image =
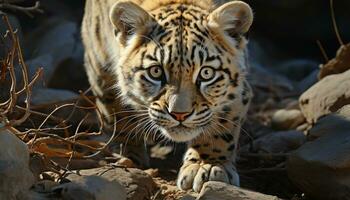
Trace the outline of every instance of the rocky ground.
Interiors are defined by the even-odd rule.
[[[264,5],[256,1],[249,1],[256,12],[257,21],[251,35],[250,46],[251,62],[249,80],[254,89],[255,96],[245,125],[242,130],[238,166],[242,187],[238,188],[217,182],[207,182],[199,195],[190,191],[179,191],[175,185],[176,174],[181,164],[181,158],[185,148],[184,144],[163,143],[150,145],[151,168],[143,170],[134,168],[131,161],[119,155],[120,146],[108,141],[111,135],[101,135],[99,131],[100,124],[83,68],[83,49],[80,38],[80,24],[83,11],[83,1],[55,0],[42,1],[39,9],[29,10],[6,6],[0,0],[0,10],[8,13],[9,22],[13,29],[12,33],[5,18],[0,21],[0,157],[0,200],[14,199],[25,200],[90,200],[128,199],[132,200],[209,199],[276,200],[280,199],[297,200],[350,200],[350,45],[336,39],[329,14],[329,5],[315,0],[305,1],[264,1]],[[324,61],[315,41],[321,38],[329,49],[339,48],[334,58]],[[350,24],[345,7],[349,8],[349,2],[344,1],[337,4],[337,14],[340,27]],[[31,6],[36,2],[30,0],[15,5]],[[301,4],[300,14],[289,17]],[[342,35],[350,35],[350,29],[343,28]],[[311,15],[326,23],[318,24]],[[17,36],[22,48],[21,52],[17,41]],[[13,0],[8,2],[23,2],[20,0]],[[296,30],[306,30],[291,34]]]

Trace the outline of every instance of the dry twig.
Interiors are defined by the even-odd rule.
[[[38,1],[36,1],[34,5],[29,7],[27,7],[15,5],[11,3],[5,3],[7,2],[0,3],[0,14],[5,14],[1,12],[1,10],[5,10],[18,11],[23,13],[30,17],[33,17],[33,13],[43,13],[43,11],[44,10],[40,9],[40,2]]]
[[[67,103],[57,106],[48,114],[34,110],[30,103],[31,99],[31,94],[34,84],[40,77],[43,69],[39,69],[32,79],[29,80],[27,67],[24,61],[18,37],[16,33],[12,28],[6,14],[2,18],[7,26],[8,30],[3,39],[10,40],[10,46],[4,59],[1,59],[1,69],[0,73],[1,81],[8,81],[9,85],[8,92],[9,98],[3,102],[0,102],[0,115],[1,129],[5,128],[9,130],[29,145],[30,149],[33,153],[43,155],[48,160],[46,164],[54,165],[56,169],[58,168],[65,171],[69,170],[69,163],[64,167],[54,163],[50,158],[59,157],[70,159],[68,163],[73,159],[80,158],[91,158],[96,156],[105,151],[110,143],[114,140],[115,134],[113,134],[107,143],[103,143],[91,140],[81,139],[93,136],[97,136],[102,134],[103,126],[103,121],[101,113],[90,97],[86,96],[88,91],[81,92],[80,97],[73,103]],[[81,127],[90,115],[89,113],[96,112],[100,128],[98,132],[80,131]],[[69,130],[74,126],[69,123],[71,118],[77,110],[89,112],[88,113],[79,123],[75,130],[74,134],[70,134]],[[44,118],[36,128],[33,122],[33,128],[24,130],[16,128],[27,121],[31,121],[30,116],[33,114]],[[73,108],[67,119],[62,119],[54,115],[66,107],[73,107]],[[19,80],[15,71],[15,66],[19,66],[21,74],[20,79],[23,83],[19,89],[18,84]],[[18,101],[20,96],[24,96],[24,106],[20,105]],[[53,126],[48,124],[49,119],[53,121],[58,125]],[[65,136],[59,136],[61,131],[65,132]],[[83,101],[88,104],[83,106],[79,103]],[[80,147],[79,153],[75,147]],[[45,106],[54,106],[52,104]]]

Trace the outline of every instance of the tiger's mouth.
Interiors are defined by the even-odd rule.
[[[173,141],[178,142],[187,142],[192,140],[199,136],[203,133],[206,128],[206,126],[190,128],[185,126],[185,125],[180,124],[174,127],[160,127],[161,133]]]
[[[197,112],[193,109],[185,118],[179,120],[166,110],[164,111],[161,109],[150,109],[149,114],[150,119],[156,126],[162,135],[166,138],[176,142],[186,142],[190,141],[203,134],[211,132],[208,130],[213,122],[213,113],[208,109],[198,110],[201,112]],[[205,110],[206,112],[202,111]]]

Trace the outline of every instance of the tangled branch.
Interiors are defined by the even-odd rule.
[[[30,17],[33,17],[33,13],[43,13],[43,11],[44,10],[40,9],[40,2],[38,1],[36,1],[34,5],[29,7],[27,7],[15,5],[13,3],[3,2],[1,3],[0,1],[0,14],[5,14],[1,11],[4,10],[10,10],[15,12],[18,11],[23,13]]]
[[[9,41],[9,47],[5,49],[7,53],[0,61],[0,80],[1,84],[7,84],[8,99],[3,100],[0,104],[0,129],[6,129],[19,137],[22,141],[26,143],[33,155],[40,156],[43,160],[46,168],[57,172],[61,170],[65,172],[69,171],[70,163],[77,159],[95,159],[102,153],[107,153],[109,156],[108,147],[115,140],[116,136],[115,128],[112,135],[107,142],[93,141],[91,137],[101,135],[104,127],[102,115],[94,102],[92,97],[87,96],[89,90],[80,93],[79,97],[71,102],[56,102],[51,104],[31,106],[31,98],[33,87],[43,73],[43,69],[40,67],[32,78],[28,78],[28,69],[24,61],[19,39],[16,33],[11,26],[7,16],[3,14],[2,19],[6,25],[8,30],[1,39]],[[96,117],[99,129],[92,132],[82,128],[89,117]],[[56,158],[61,158],[66,159],[68,163],[66,166],[62,166],[52,160]],[[71,120],[76,113],[88,113],[77,121]],[[66,118],[59,115],[61,111],[68,108],[72,109]],[[51,112],[44,112],[40,111],[40,107],[50,108]],[[27,128],[26,123],[34,121],[33,128]],[[15,67],[19,67],[20,73],[15,72]]]

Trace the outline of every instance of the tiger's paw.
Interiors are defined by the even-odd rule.
[[[177,181],[177,185],[181,190],[185,190],[192,189],[196,192],[200,192],[204,183],[208,181],[218,181],[228,183],[236,186],[240,186],[239,176],[233,163],[229,161],[222,163],[209,163],[197,157],[190,157],[192,158],[186,159],[179,172]]]

